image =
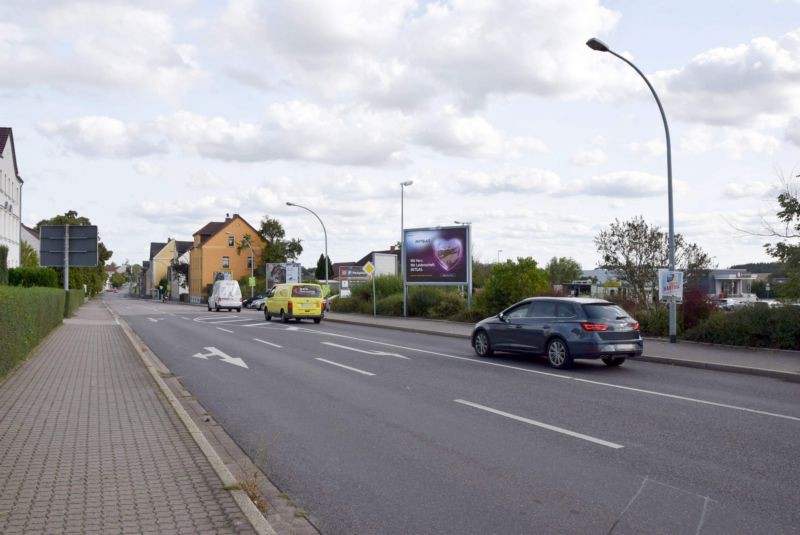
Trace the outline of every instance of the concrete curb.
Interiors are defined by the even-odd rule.
[[[240,487],[240,483],[232,474],[205,436],[186,411],[161,377],[157,368],[146,353],[151,350],[132,330],[128,324],[105,303],[102,303],[112,315],[127,337],[153,379],[212,466],[225,487],[229,491],[244,515],[259,535],[276,535],[275,531],[266,519]]]
[[[696,368],[777,378],[793,382],[800,382],[800,374],[789,372],[744,366],[714,363],[643,354],[635,360],[669,365]],[[471,336],[452,333],[445,333],[409,327],[379,324],[371,324],[349,319],[331,318],[326,316],[325,321],[370,327],[379,327],[418,334],[424,334],[469,340]]]

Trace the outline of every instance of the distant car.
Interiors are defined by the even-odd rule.
[[[732,310],[736,307],[743,305],[743,302],[735,299],[729,298],[720,298],[716,303],[717,308],[728,311]]]
[[[209,297],[207,306],[209,312],[213,308],[218,312],[223,308],[227,308],[229,312],[235,309],[241,313],[242,301],[241,291],[237,281],[227,280],[221,280],[214,283],[211,295]]]
[[[574,359],[602,359],[607,366],[619,366],[628,358],[641,356],[643,349],[643,341],[640,335],[639,323],[618,305],[605,300],[585,298],[558,298],[543,297],[526,299],[515,304],[495,316],[482,320],[475,325],[471,339],[474,350],[480,357],[489,357],[496,351],[544,354],[552,367],[559,369],[571,367]]]
[[[266,298],[267,297],[263,296],[261,297],[257,297],[253,299],[250,303],[249,308],[256,309],[260,311],[263,310]]]
[[[263,299],[266,295],[266,293],[257,293],[259,294],[255,294],[252,298],[247,298],[243,300],[242,305],[243,307],[248,308],[256,308],[251,306],[252,302],[258,299]]]

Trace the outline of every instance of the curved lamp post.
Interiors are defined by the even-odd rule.
[[[325,246],[325,257],[324,261],[325,269],[325,283],[328,284],[329,280],[328,266],[329,262],[327,240],[327,232],[324,224],[319,216],[312,210],[304,206],[299,205],[291,202],[286,202],[286,206],[292,206],[304,209],[314,215],[318,220],[322,226],[324,234]]]
[[[404,241],[404,188],[413,184],[413,180],[407,180],[400,183],[401,189],[401,238],[400,242],[401,248],[401,262],[400,271],[403,282],[403,317],[407,317],[407,290],[406,279],[404,271],[405,267],[404,265],[406,252],[403,241]]]
[[[675,251],[673,205],[672,180],[671,147],[670,137],[668,125],[664,110],[655,90],[644,74],[630,61],[621,55],[613,51],[603,42],[595,38],[591,38],[585,43],[588,47],[596,51],[607,52],[623,61],[635,70],[645,82],[650,90],[658,106],[663,122],[666,137],[667,159],[668,183],[668,240],[669,270],[674,272],[675,268]],[[669,337],[670,343],[676,343],[676,312],[675,303],[671,301],[669,304]]]

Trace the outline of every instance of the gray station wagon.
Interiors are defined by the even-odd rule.
[[[643,341],[640,335],[638,322],[616,304],[601,299],[537,297],[526,299],[513,305],[496,316],[485,319],[475,325],[472,335],[472,345],[479,356],[488,357],[497,351],[544,354],[552,367],[560,369],[570,367],[574,359],[602,359],[607,366],[620,366],[627,358],[641,356],[643,348]]]

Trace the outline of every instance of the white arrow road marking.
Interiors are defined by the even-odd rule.
[[[208,357],[215,356],[220,357],[220,361],[242,367],[248,369],[248,367],[244,361],[240,358],[231,357],[220,350],[214,347],[205,347],[203,348],[209,352],[207,353],[197,353],[192,356],[196,358],[200,358],[208,360]]]
[[[374,376],[375,374],[341,364],[335,362],[320,358],[316,358],[316,360],[346,369],[365,375],[370,376]]]
[[[287,327],[286,326],[285,330],[290,331],[298,331],[299,329],[299,327],[291,326]]]
[[[282,346],[277,344],[273,343],[263,340],[257,338],[253,338],[253,340],[263,344],[269,345],[278,348],[282,348]]]
[[[519,416],[501,411],[485,406],[459,399],[453,402],[469,406],[525,423],[560,433],[614,449],[619,449],[624,447],[621,445],[617,444],[583,434]]]
[[[155,323],[159,322],[157,321],[161,321],[165,318],[157,318],[159,319],[148,317],[147,319],[152,322]]]
[[[328,342],[322,342],[322,344],[334,347],[345,349],[352,351],[370,355],[379,356],[389,356],[403,359],[410,360],[410,358],[396,353],[391,353],[380,351],[374,351],[360,349]]]

